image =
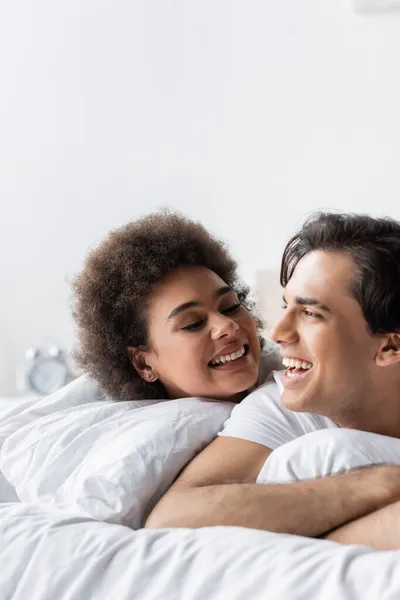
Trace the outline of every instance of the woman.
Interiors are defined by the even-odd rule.
[[[178,398],[196,396],[234,401],[238,401],[273,369],[279,367],[279,362],[273,351],[264,357],[260,371],[262,342],[258,334],[262,324],[248,299],[248,289],[239,281],[236,264],[223,243],[210,235],[203,226],[175,213],[161,210],[113,231],[88,257],[83,270],[74,283],[75,302],[74,313],[80,347],[75,356],[79,366],[97,380],[105,392],[117,400],[160,398]]]

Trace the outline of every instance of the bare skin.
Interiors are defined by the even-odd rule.
[[[133,366],[146,381],[160,380],[170,399],[196,396],[238,402],[243,393],[252,388],[258,381],[261,350],[255,323],[249,311],[242,305],[236,293],[213,271],[201,266],[183,266],[166,275],[155,288],[149,301],[147,320],[149,342],[146,347],[128,347]],[[245,350],[245,354],[239,359],[230,361],[218,368],[212,365],[213,359]]]
[[[377,550],[392,550],[400,548],[400,502],[397,501],[381,509],[363,517],[346,524],[326,535],[325,539],[331,540],[345,544],[354,544],[365,545]]]
[[[240,526],[284,533],[289,533],[312,537],[318,537],[346,523],[375,511],[400,498],[400,467],[389,466],[364,469],[342,475],[295,483],[259,485],[255,483],[258,473],[272,450],[249,441],[226,437],[217,439],[188,465],[170,489],[159,502],[147,519],[145,527],[150,528],[183,527],[202,527],[220,525]]]
[[[282,405],[295,412],[311,412],[328,417],[341,427],[362,430],[400,438],[400,336],[398,332],[371,335],[360,305],[351,293],[354,276],[354,266],[350,257],[344,253],[328,253],[317,251],[308,254],[300,260],[283,293],[284,313],[271,336],[279,344],[282,357],[299,359],[313,365],[305,373],[288,369],[283,376],[284,391],[281,398]]]

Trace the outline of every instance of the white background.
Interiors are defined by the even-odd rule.
[[[95,245],[109,229],[165,204],[172,206],[201,221],[229,243],[246,279],[252,283],[256,270],[277,267],[284,242],[308,211],[324,206],[400,217],[400,12],[365,15],[354,14],[347,2],[335,0],[176,0],[37,0],[0,3],[0,385],[0,392],[13,392],[16,370],[26,347],[54,341],[70,349],[74,337],[68,308],[69,280],[77,272],[89,247]]]

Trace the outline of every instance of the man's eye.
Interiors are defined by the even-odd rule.
[[[318,318],[322,315],[320,315],[311,311],[309,311],[305,309],[303,312],[308,317],[314,318]]]
[[[224,314],[234,314],[239,311],[240,307],[241,309],[241,304],[239,303],[237,303],[221,311],[223,315]]]
[[[287,304],[286,306],[285,304],[281,306],[282,310],[286,310],[287,308]]]
[[[187,331],[191,331],[199,329],[204,325],[204,320],[199,320],[183,327],[180,329]]]

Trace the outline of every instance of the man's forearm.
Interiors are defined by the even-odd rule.
[[[324,539],[327,539],[345,544],[352,544],[365,545],[377,550],[391,550],[400,548],[400,502],[397,501],[372,513],[347,524],[326,535]]]
[[[376,467],[316,480],[284,484],[239,484],[217,485],[192,488],[174,487],[163,497],[150,515],[145,526],[150,528],[171,527],[239,526],[285,533],[289,533],[312,537],[317,537],[348,522],[364,516],[400,498],[399,467]],[[389,469],[396,469],[393,473]]]

